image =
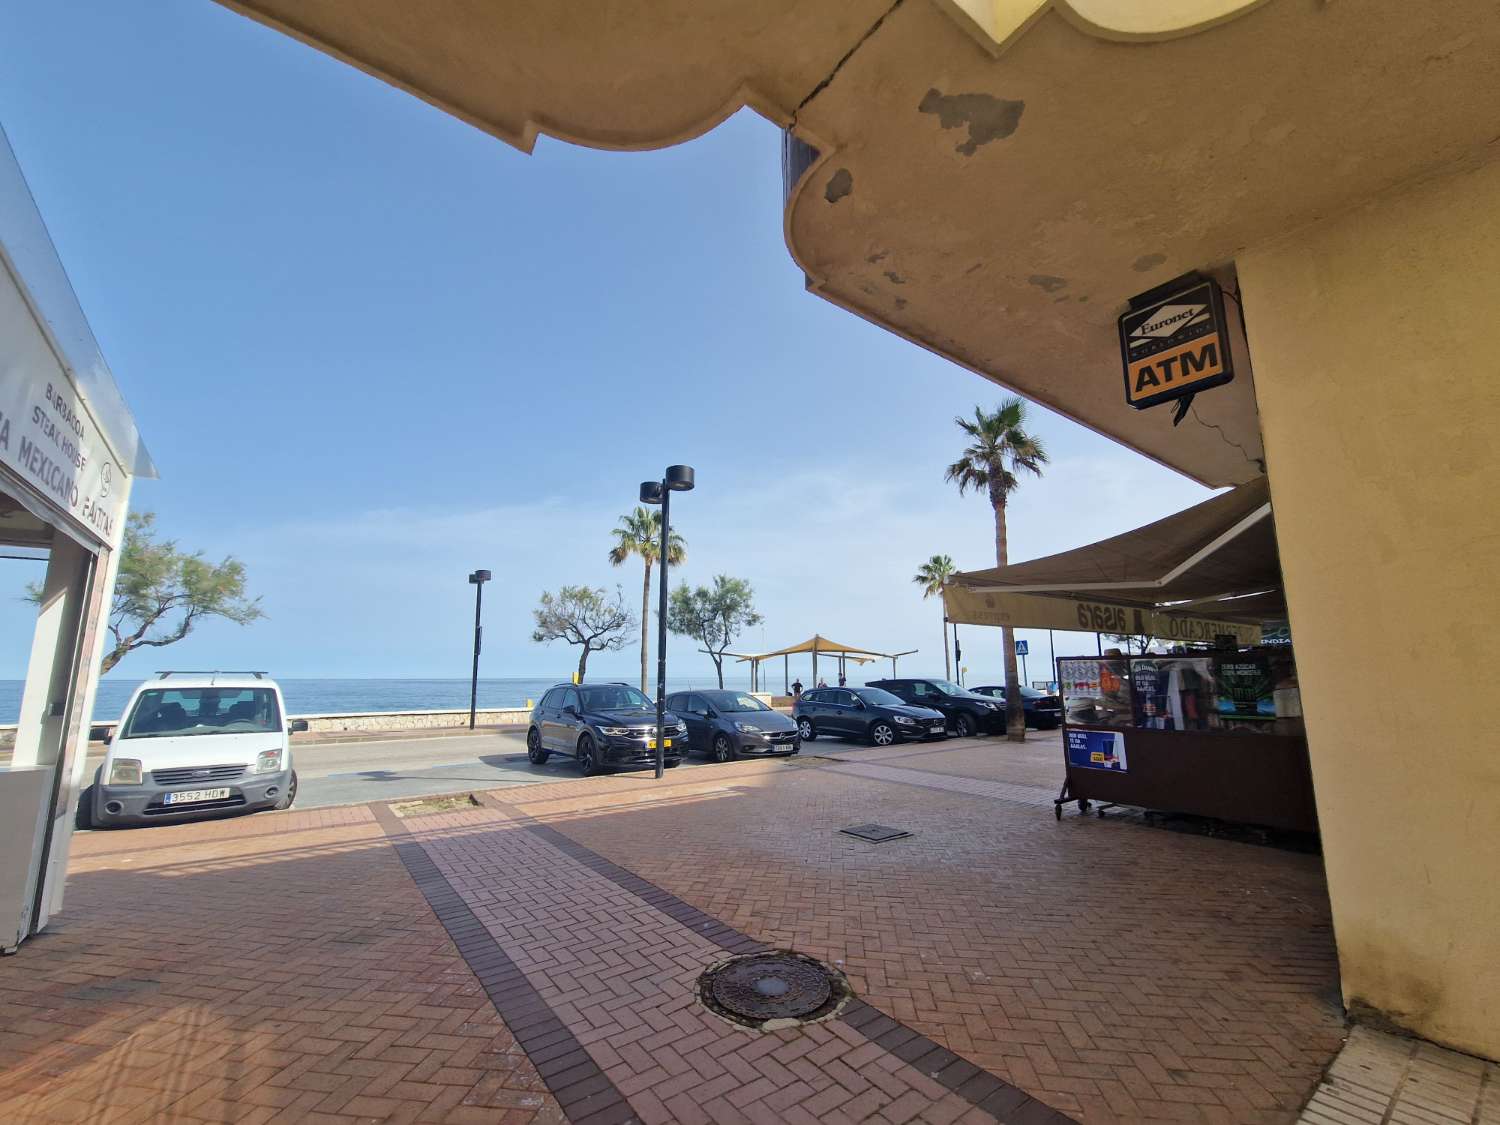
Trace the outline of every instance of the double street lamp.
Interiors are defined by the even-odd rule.
[[[482,627],[481,618],[482,586],[492,578],[490,570],[477,570],[468,576],[469,583],[475,586],[476,598],[472,672],[471,679],[471,702],[469,718],[469,729],[474,731],[476,723],[477,695],[477,678],[481,648]]]
[[[668,607],[668,548],[670,533],[670,494],[675,491],[691,491],[694,487],[694,469],[684,465],[668,466],[661,481],[641,482],[639,495],[640,503],[661,506],[661,535],[658,559],[660,571],[658,638],[658,677],[656,707],[655,776],[659,780],[664,776],[666,643]]]

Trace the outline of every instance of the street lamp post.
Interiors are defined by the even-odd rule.
[[[695,474],[691,467],[683,465],[668,466],[661,481],[641,482],[639,498],[642,503],[661,506],[661,536],[658,560],[660,575],[658,622],[658,653],[656,718],[655,778],[660,779],[664,776],[666,647],[668,604],[668,579],[670,523],[670,494],[675,491],[689,491],[694,488]]]
[[[477,704],[477,679],[482,641],[481,608],[482,602],[482,585],[492,578],[490,570],[477,570],[468,576],[469,583],[475,585],[476,599],[472,671],[471,678],[471,702],[469,720],[469,730],[475,729]]]

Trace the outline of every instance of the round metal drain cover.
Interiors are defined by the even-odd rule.
[[[752,955],[731,960],[708,970],[700,980],[700,995],[706,1004],[721,1015],[747,1026],[759,1027],[775,1021],[780,1027],[791,1022],[804,1022],[819,1019],[837,1007],[848,994],[847,985],[840,976],[811,958],[799,954],[778,952]]]

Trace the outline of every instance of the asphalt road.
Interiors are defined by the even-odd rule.
[[[299,787],[295,807],[300,809],[353,804],[576,778],[580,775],[571,760],[554,755],[546,766],[534,767],[527,761],[523,732],[375,740],[363,742],[292,742]],[[103,761],[102,750],[89,755],[90,774]],[[711,764],[702,758],[692,758],[681,769]]]

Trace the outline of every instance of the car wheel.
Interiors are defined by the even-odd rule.
[[[96,789],[94,785],[89,785],[80,792],[75,819],[75,828],[80,829],[89,829],[94,827],[93,816],[93,806]]]
[[[890,724],[883,722],[876,722],[870,729],[870,739],[875,746],[888,746],[893,744],[897,737],[894,729]]]
[[[531,728],[528,733],[527,744],[528,759],[532,765],[540,766],[545,764],[550,756],[550,753],[542,748],[539,731],[537,728]]]
[[[282,811],[289,809],[292,805],[297,794],[298,782],[297,772],[293,770],[286,790],[276,802],[273,807],[275,810]]]
[[[739,756],[731,740],[724,733],[720,733],[715,736],[712,746],[712,757],[715,762],[724,763],[734,760]]]
[[[578,742],[577,758],[581,773],[585,776],[594,776],[600,772],[600,765],[597,758],[597,752],[591,736],[586,734]]]
[[[967,738],[973,735],[975,728],[974,721],[967,713],[959,713],[954,720],[954,730],[957,737],[962,738]]]
[[[802,716],[798,721],[799,736],[804,741],[813,741],[817,737],[817,733],[810,719]]]

